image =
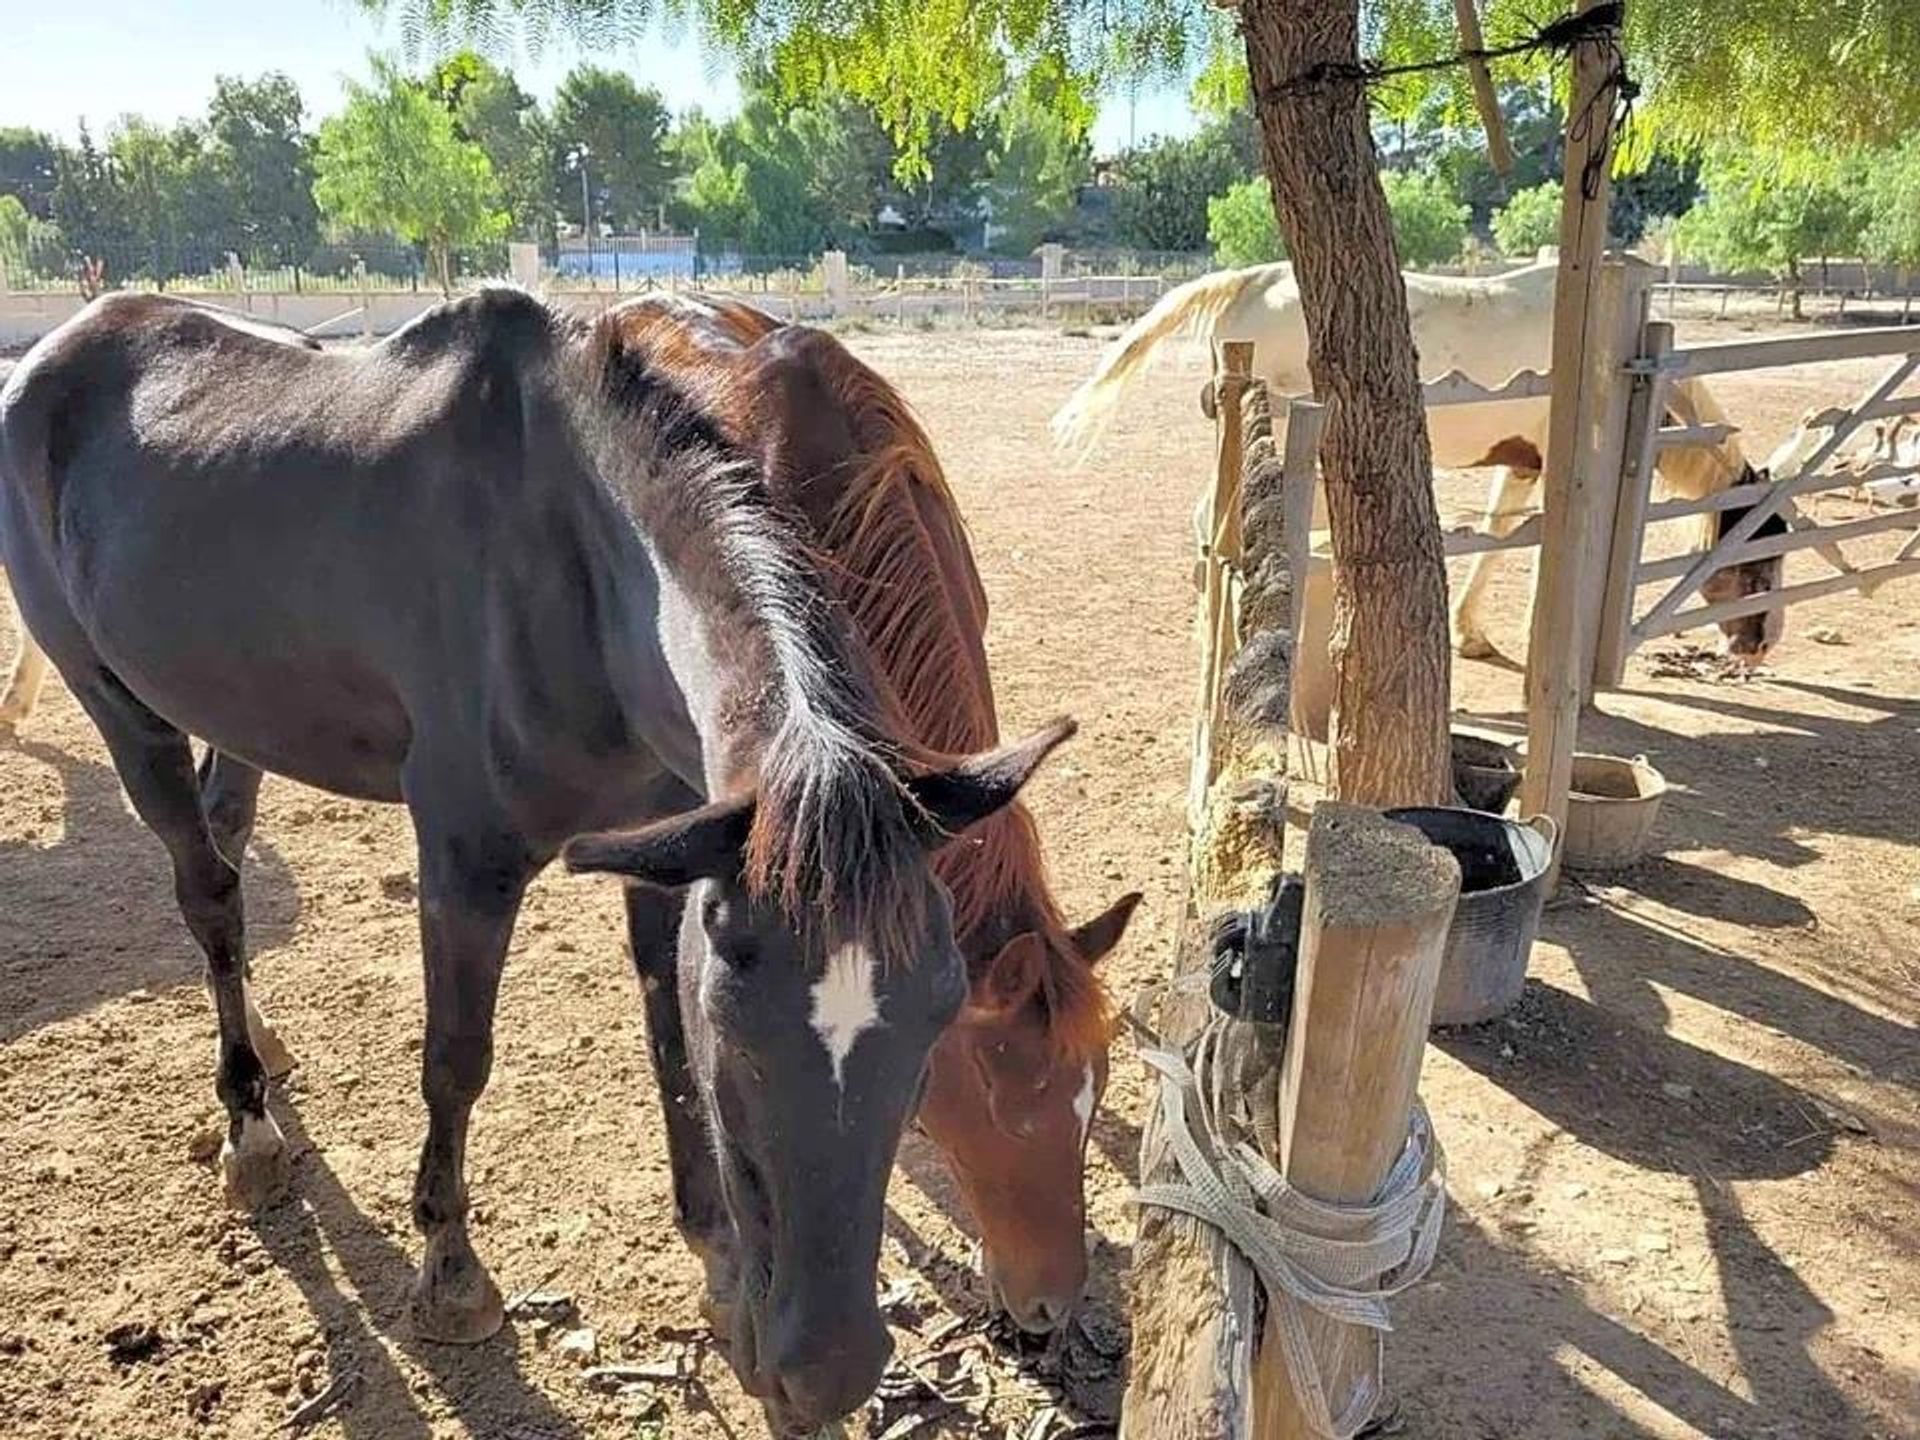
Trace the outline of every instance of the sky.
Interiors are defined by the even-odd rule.
[[[82,117],[97,135],[123,113],[134,112],[163,123],[203,115],[216,75],[281,71],[294,78],[307,104],[310,123],[338,108],[343,75],[364,75],[368,51],[401,49],[397,21],[372,18],[349,0],[0,0],[0,39],[7,53],[0,93],[0,126],[27,125],[71,140]],[[524,87],[545,101],[566,71],[583,58],[629,70],[640,83],[655,86],[675,112],[696,104],[714,115],[728,114],[738,103],[738,90],[724,62],[703,53],[692,37],[655,34],[643,45],[626,51],[597,49],[588,58],[565,37],[556,37],[538,58],[523,54],[505,57]],[[1181,90],[1142,91],[1131,108],[1124,97],[1104,104],[1093,137],[1096,153],[1108,153],[1157,133],[1184,134],[1193,128]]]

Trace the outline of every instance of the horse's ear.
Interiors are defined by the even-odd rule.
[[[564,865],[574,873],[613,873],[667,888],[683,887],[699,880],[731,877],[739,873],[755,810],[751,797],[709,804],[634,831],[582,835],[568,842],[561,852]]]
[[[1143,897],[1141,891],[1125,894],[1103,913],[1069,932],[1069,937],[1077,955],[1088,965],[1094,965],[1117,945]]]
[[[1075,721],[1062,718],[1019,742],[969,758],[950,768],[915,777],[908,782],[908,790],[924,816],[923,837],[930,848],[937,848],[1010,802],[1050,752],[1075,732]]]
[[[999,951],[981,982],[973,987],[961,1017],[976,1022],[1002,1020],[1022,1010],[1038,988],[1046,961],[1046,943],[1036,931],[1018,934]]]

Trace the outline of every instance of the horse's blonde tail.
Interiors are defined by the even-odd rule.
[[[1215,272],[1171,289],[1104,352],[1093,374],[1074,391],[1049,424],[1057,446],[1080,458],[1089,452],[1108,422],[1127,384],[1152,358],[1161,342],[1171,337],[1192,337],[1204,326],[1217,320],[1240,296],[1247,285],[1268,267]]]

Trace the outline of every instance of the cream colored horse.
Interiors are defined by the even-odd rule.
[[[1053,432],[1060,445],[1085,453],[1097,439],[1131,380],[1152,361],[1162,345],[1183,338],[1253,341],[1255,369],[1276,396],[1311,394],[1305,325],[1290,265],[1282,263],[1214,273],[1173,289],[1110,346],[1091,375],[1052,419]],[[1557,261],[1547,261],[1497,277],[1452,277],[1409,273],[1404,276],[1413,332],[1423,375],[1433,377],[1457,370],[1490,387],[1502,384],[1518,370],[1548,370]],[[1504,538],[1524,521],[1546,446],[1548,404],[1545,398],[1436,407],[1427,412],[1435,465],[1447,468],[1496,467],[1487,508],[1486,529]],[[1731,437],[1717,446],[1666,450],[1659,459],[1658,476],[1671,496],[1696,500],[1729,487],[1751,474],[1747,457]],[[1453,641],[1460,654],[1471,657],[1493,654],[1480,614],[1482,596],[1500,551],[1477,553],[1452,608]],[[1674,405],[1700,424],[1726,424],[1726,416],[1700,381],[1676,383]],[[1704,536],[1711,543],[1712,517],[1703,517]]]

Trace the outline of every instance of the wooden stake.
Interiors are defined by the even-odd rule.
[[[1193,1058],[1196,1042],[1213,1014],[1207,995],[1213,921],[1222,908],[1246,906],[1266,893],[1268,879],[1282,865],[1286,808],[1286,671],[1280,637],[1290,635],[1293,621],[1284,547],[1305,541],[1287,532],[1280,506],[1268,506],[1242,523],[1243,470],[1278,464],[1262,428],[1259,389],[1245,382],[1253,357],[1235,349],[1221,378],[1218,418],[1246,427],[1221,438],[1221,499],[1204,519],[1210,552],[1266,558],[1243,575],[1228,575],[1210,554],[1208,586],[1220,584],[1219,605],[1207,594],[1199,599],[1204,688],[1196,729],[1195,782],[1198,801],[1188,898],[1172,967],[1174,982],[1156,1017],[1163,1043]],[[1212,1227],[1169,1211],[1145,1209],[1135,1244],[1131,1372],[1119,1431],[1126,1440],[1244,1440],[1249,1432],[1257,1282],[1251,1268]],[[1227,1021],[1226,1049],[1263,1057],[1259,1067],[1234,1064],[1222,1072],[1244,1077],[1258,1067],[1267,1098],[1261,1114],[1273,1114],[1279,1045],[1272,1028]],[[1181,1175],[1157,1104],[1143,1129],[1139,1171],[1143,1185],[1175,1182]],[[1247,633],[1223,632],[1223,618],[1236,608]],[[1270,493],[1276,481],[1269,473],[1259,484]],[[1213,709],[1216,694],[1235,702]],[[1246,642],[1232,666],[1234,641]]]
[[[1326,801],[1313,814],[1306,847],[1305,898],[1294,1006],[1279,1094],[1280,1169],[1289,1183],[1314,1198],[1331,1203],[1364,1203],[1375,1199],[1406,1140],[1445,943],[1461,883],[1457,860],[1414,829],[1365,809]],[[1343,1415],[1358,1394],[1378,1386],[1376,1333],[1307,1312],[1303,1317],[1331,1414]],[[1271,1302],[1254,1370],[1255,1440],[1316,1440],[1283,1357],[1277,1309]]]
[[[1527,670],[1528,751],[1520,798],[1521,814],[1548,814],[1558,828],[1564,824],[1580,707],[1589,672],[1574,642],[1581,630],[1588,538],[1612,521],[1596,504],[1591,428],[1611,386],[1594,383],[1588,352],[1605,338],[1595,327],[1611,323],[1594,309],[1606,236],[1615,94],[1611,43],[1589,40],[1575,48],[1571,117],[1590,116],[1591,123],[1570,122],[1564,162],[1563,203],[1553,329],[1551,417],[1544,474],[1544,511],[1538,587],[1532,617]],[[1602,0],[1579,0],[1582,13]],[[1590,173],[1593,193],[1584,191]]]
[[[1484,60],[1475,59],[1467,62],[1476,105],[1488,139],[1490,161],[1496,173],[1504,179],[1512,173],[1514,159],[1489,68]],[[1457,26],[1463,50],[1477,50],[1485,47],[1474,0],[1454,0]]]

